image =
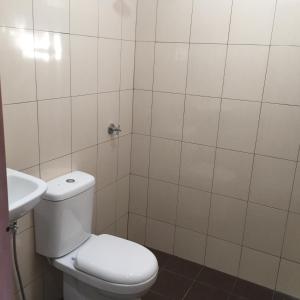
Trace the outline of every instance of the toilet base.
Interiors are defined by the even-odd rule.
[[[65,274],[63,276],[63,290],[64,300],[120,300],[124,299],[131,300],[142,300],[139,298],[128,298],[128,296],[120,297],[104,295],[99,290],[84,283],[69,275]]]

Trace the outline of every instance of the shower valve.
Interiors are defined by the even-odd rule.
[[[108,134],[111,135],[119,135],[120,131],[121,133],[120,125],[116,126],[116,125],[112,123],[112,124],[109,125],[108,130]]]

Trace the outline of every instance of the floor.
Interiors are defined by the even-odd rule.
[[[156,250],[151,249],[158,259],[160,269],[157,281],[148,293],[141,299],[144,300],[211,300],[295,300],[295,298],[274,292],[274,291],[220,272],[176,257]]]

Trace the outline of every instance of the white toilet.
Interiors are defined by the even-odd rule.
[[[64,300],[97,300],[120,299],[139,299],[155,282],[158,271],[158,264],[156,258],[151,251],[136,243],[107,234],[91,235],[94,190],[95,180],[93,176],[77,171],[57,178],[48,182],[48,190],[34,210],[36,241],[36,252],[51,259],[53,265],[64,273]]]

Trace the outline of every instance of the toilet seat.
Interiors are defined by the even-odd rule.
[[[158,271],[158,265],[155,256],[146,248],[135,243],[108,235],[91,235],[91,237],[79,247],[70,253],[60,258],[53,260],[53,265],[65,273],[72,276],[81,281],[91,286],[108,293],[112,293],[122,295],[129,295],[138,294],[143,292],[152,286],[156,279]],[[139,253],[141,258],[147,258],[148,263],[142,267],[143,272],[133,273],[129,275],[124,272],[119,276],[113,267],[116,253],[120,253],[120,258],[130,261],[140,258],[129,255],[131,248],[133,254]],[[105,255],[107,261],[105,270],[99,263],[104,261],[97,258],[97,262],[92,269],[92,264],[93,258],[97,257],[97,251],[92,250],[92,246],[96,246],[101,253]],[[125,264],[117,270],[124,270],[128,265],[131,271],[137,271],[137,264],[131,269],[129,264]],[[98,246],[104,246],[104,241],[107,243],[103,252]],[[86,255],[90,254],[90,260]],[[118,246],[122,246],[122,248],[117,249]],[[109,256],[109,248],[111,252]],[[154,260],[151,259],[153,255]]]

